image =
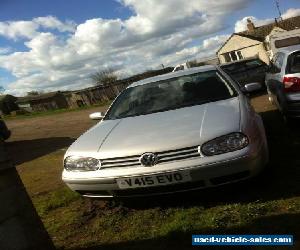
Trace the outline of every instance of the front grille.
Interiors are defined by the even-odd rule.
[[[200,157],[200,155],[198,151],[198,146],[194,146],[192,147],[188,147],[179,149],[160,152],[153,152],[158,155],[158,160],[157,164],[164,163],[194,158]],[[139,162],[140,155],[135,155],[133,156],[122,157],[114,158],[102,159],[101,162],[101,169],[105,168],[128,167],[134,167],[141,166],[140,161]]]

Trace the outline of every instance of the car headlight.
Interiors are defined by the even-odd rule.
[[[64,168],[69,171],[95,171],[100,169],[101,165],[101,164],[100,160],[90,157],[82,157],[74,156],[70,156],[66,158],[64,162]]]
[[[201,150],[202,153],[207,156],[217,155],[242,149],[246,147],[249,143],[249,141],[246,135],[242,134],[243,133],[235,132],[237,133],[233,133],[223,136],[217,138],[207,142],[202,145]]]

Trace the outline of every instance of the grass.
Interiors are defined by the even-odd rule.
[[[264,233],[300,233],[296,219],[300,219],[300,197],[292,194],[291,197],[270,199],[265,198],[260,200],[255,197],[246,197],[246,201],[238,197],[231,197],[233,191],[235,196],[245,192],[244,196],[255,195],[246,188],[252,188],[253,183],[238,184],[239,192],[235,188],[210,190],[189,195],[170,196],[170,204],[163,198],[135,199],[128,202],[123,200],[115,201],[103,201],[86,199],[71,191],[60,181],[61,167],[61,159],[64,152],[60,150],[20,165],[18,170],[37,210],[47,230],[58,249],[92,249],[97,246],[106,249],[113,249],[118,246],[124,249],[139,249],[146,241],[149,246],[145,249],[169,247],[175,249],[189,248],[191,233],[251,233],[255,234]],[[50,171],[46,182],[41,176],[47,176],[43,169]],[[275,190],[261,190],[267,196]],[[228,196],[223,202],[220,196]],[[291,186],[295,189],[299,187]],[[289,216],[294,216],[291,220]],[[214,196],[211,200],[210,196]]]
[[[14,115],[5,115],[4,118],[5,120],[14,119],[19,119],[30,118],[46,116],[59,114],[69,112],[74,112],[78,111],[91,109],[96,107],[100,107],[110,105],[111,101],[106,101],[93,105],[89,106],[85,106],[76,108],[68,109],[59,109],[51,110],[40,112],[34,112],[23,114],[12,116]]]
[[[189,244],[191,234],[196,233],[239,233],[243,232],[256,234],[257,233],[290,233],[294,233],[297,227],[294,220],[294,222],[283,220],[278,225],[278,221],[257,223],[257,221],[274,216],[299,213],[300,209],[300,204],[299,199],[287,199],[275,201],[261,202],[257,202],[246,204],[237,203],[217,206],[206,209],[200,206],[194,206],[186,208],[179,207],[167,208],[162,209],[158,207],[141,210],[128,209],[122,206],[110,208],[98,206],[94,204],[89,204],[90,201],[74,197],[66,199],[60,203],[55,199],[47,204],[47,210],[39,210],[40,206],[37,206],[39,212],[42,216],[44,223],[54,242],[57,247],[73,248],[78,247],[87,248],[93,246],[106,246],[118,244],[127,245],[124,242],[132,243],[146,240],[151,241],[153,245],[160,244],[168,244],[174,240],[177,242],[178,248],[173,249],[181,249]],[[186,241],[181,243],[180,239]],[[89,208],[94,205],[93,209]]]
[[[298,153],[300,148],[300,131],[296,128],[285,127],[277,112],[266,109],[262,114],[268,134],[271,161],[267,169],[258,177],[246,182],[219,188],[162,197],[134,199],[129,201],[125,200],[110,201],[92,200],[84,198],[69,190],[61,181],[62,159],[64,151],[59,150],[24,163],[17,167],[25,186],[50,236],[58,249],[164,249],[191,249],[191,234],[235,234],[293,234],[297,242],[293,249],[300,249],[299,241],[300,233],[300,177]],[[258,249],[272,249],[268,247]]]

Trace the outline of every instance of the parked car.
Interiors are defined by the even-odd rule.
[[[5,122],[0,116],[0,139],[5,140],[6,140],[10,137],[11,133],[11,132],[7,127]]]
[[[221,185],[246,179],[258,174],[263,168],[268,159],[268,151],[264,128],[261,118],[253,109],[248,99],[237,85],[219,66],[204,66],[155,77],[140,81],[131,85],[118,96],[104,116],[100,112],[89,115],[93,119],[104,119],[80,137],[67,151],[64,158],[64,169],[62,175],[63,181],[73,190],[85,196],[90,197],[136,196],[170,193]],[[254,83],[246,85],[242,91],[247,92],[255,91],[261,85]]]
[[[261,84],[262,87],[261,90],[265,90],[265,75],[268,68],[267,64],[258,58],[254,57],[256,58],[250,58],[223,64],[221,66],[222,69],[228,74],[238,83],[240,87],[242,87],[249,83],[257,82]]]
[[[172,72],[175,72],[188,69],[189,67],[190,69],[190,65],[187,61],[186,63],[180,64],[175,66]]]
[[[269,96],[269,100],[274,103],[286,118],[296,117],[300,117],[300,46],[294,46],[279,50],[277,53],[276,53],[266,76],[266,81],[267,89]]]

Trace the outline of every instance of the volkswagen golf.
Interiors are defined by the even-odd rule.
[[[247,93],[260,89],[260,83],[249,83],[242,88],[221,69],[216,66],[205,66],[154,77],[134,83],[125,89],[115,100],[105,114],[97,113],[89,115],[93,119],[101,119],[101,121],[77,139],[66,152],[64,159],[63,181],[73,190],[87,197],[106,197],[141,196],[171,193],[210,187],[235,182],[249,178],[259,173],[268,161],[268,149],[263,124],[260,116],[256,114],[249,101]]]

